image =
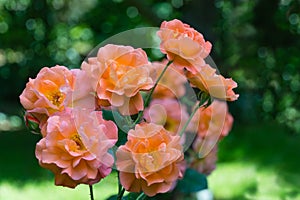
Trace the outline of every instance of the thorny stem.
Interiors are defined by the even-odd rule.
[[[153,93],[159,82],[163,76],[167,69],[173,62],[174,61],[169,61],[162,71],[155,83],[153,87],[150,91],[146,98],[144,105],[144,107],[147,107],[151,99]],[[138,116],[135,121],[134,124],[135,126],[141,119],[141,118],[143,115],[144,110],[139,112]]]

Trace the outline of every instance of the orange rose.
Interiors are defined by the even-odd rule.
[[[187,24],[183,23],[179,20],[176,19],[168,22],[164,21],[161,25],[160,29],[157,33],[161,40],[160,49],[161,47],[161,52],[167,55],[168,59],[173,61],[175,65],[181,67],[185,67],[189,71],[195,74],[195,70],[204,64],[204,59],[209,55],[212,46],[210,42],[204,40],[203,35],[192,28]]]
[[[109,174],[114,161],[113,157],[107,151],[117,142],[117,126],[111,121],[107,121],[102,118],[102,113],[99,111],[90,112],[86,110],[73,110],[67,109],[62,112],[58,112],[50,117],[49,117],[46,129],[47,133],[45,137],[38,142],[36,146],[36,156],[41,166],[50,170],[55,174],[55,184],[73,188],[82,183],[85,184],[93,184],[98,182]]]
[[[227,135],[230,131],[232,127],[233,122],[233,118],[231,114],[230,114],[228,110],[228,106],[226,102],[217,100],[214,100],[211,105],[205,108],[203,107],[199,108],[192,120],[191,125],[192,126],[197,129],[198,136],[202,138],[208,137],[211,135],[216,135],[219,137],[223,137]]]
[[[50,68],[46,67],[42,68],[35,79],[30,78],[25,88],[20,96],[20,100],[22,105],[26,109],[27,117],[30,116],[36,119],[36,122],[39,122],[39,127],[43,136],[45,136],[45,127],[48,117],[54,114],[54,113],[63,111],[66,107],[79,107],[93,110],[95,107],[94,103],[95,101],[95,97],[91,86],[84,71],[77,69],[70,70],[63,66],[55,66]]]
[[[117,108],[124,115],[130,115],[135,114],[144,109],[143,100],[139,92],[142,90],[150,90],[153,86],[153,82],[150,76],[150,66],[146,53],[141,49],[135,49],[129,46],[113,45],[109,44],[99,49],[97,56],[97,58],[92,58],[82,64],[82,68],[90,77],[99,99],[98,103],[102,106],[111,106]]]
[[[20,96],[20,101],[23,106],[26,110],[27,114],[29,114],[35,118],[39,123],[39,127],[42,131],[42,135],[45,135],[44,128],[47,120],[49,116],[58,111],[64,110],[67,105],[71,102],[71,94],[74,87],[74,76],[72,72],[64,66],[57,66],[49,68],[47,67],[42,68],[35,79],[30,78],[28,83]]]
[[[233,124],[233,116],[229,113],[227,103],[223,101],[214,100],[211,105],[206,108],[201,107],[196,113],[192,119],[190,126],[198,134],[193,144],[193,148],[195,152],[200,153],[200,156],[203,157],[205,156],[216,146],[218,141],[224,137],[227,136],[231,129]]]
[[[237,83],[230,78],[231,79],[226,79],[221,75],[217,75],[216,73],[216,69],[212,68],[210,65],[206,64],[199,70],[194,74],[190,72],[186,71],[186,75],[192,86],[192,87],[196,87],[200,89],[202,91],[209,94],[212,97],[223,100],[231,101],[235,101],[238,97],[239,95],[235,94],[233,90],[232,89],[237,87]]]
[[[142,124],[137,124],[134,130],[130,130],[128,133],[128,140],[125,145],[120,146],[116,153],[117,160],[116,163],[117,168],[120,172],[120,179],[121,183],[126,190],[132,192],[138,192],[142,191],[149,196],[153,196],[158,193],[163,193],[168,191],[173,188],[175,182],[182,177],[181,166],[181,162],[183,158],[182,146],[180,144],[180,136],[174,136],[163,128],[162,126],[149,123],[144,123]]]
[[[50,68],[46,67],[42,68],[35,79],[30,78],[28,84],[27,82],[26,87],[20,96],[21,103],[25,109],[29,112],[42,113],[48,115],[48,116],[52,114],[57,111],[62,111],[71,99],[65,97],[73,90],[74,86],[74,78],[73,74],[70,70],[63,66],[57,66]]]

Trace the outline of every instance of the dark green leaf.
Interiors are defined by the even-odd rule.
[[[178,183],[176,189],[181,192],[184,193],[193,193],[208,188],[206,176],[200,173],[193,169],[187,169],[185,173],[185,175],[183,179],[178,181]]]
[[[130,193],[124,197],[124,200],[134,200],[141,194],[139,193]]]
[[[117,195],[113,195],[108,198],[105,200],[117,200]]]
[[[103,110],[105,109],[101,110],[102,111],[102,115],[105,120],[110,120],[114,121],[114,116],[111,110]]]
[[[119,129],[118,132],[118,140],[116,144],[116,146],[120,146],[125,144],[127,141],[127,133],[126,133]]]

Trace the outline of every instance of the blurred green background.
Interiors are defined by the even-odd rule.
[[[238,101],[228,104],[235,119],[233,130],[220,144],[217,168],[209,177],[209,186],[217,200],[228,199],[288,200],[300,199],[300,97],[300,0],[276,0],[272,1],[262,0],[170,0],[166,1],[152,0],[23,0],[0,0],[0,159],[0,200],[15,199],[88,199],[88,187],[81,186],[74,190],[54,186],[52,174],[39,167],[34,155],[35,143],[41,138],[28,132],[23,123],[22,110],[18,97],[24,88],[29,77],[34,78],[40,69],[45,66],[63,65],[72,68],[79,68],[82,61],[93,48],[104,40],[115,34],[137,27],[159,26],[162,21],[177,18],[189,24],[202,33],[213,45],[212,56],[220,71],[226,77],[231,77],[240,85],[235,91],[241,95]],[[103,183],[97,184],[95,193],[96,199],[104,199],[117,191],[115,174],[111,174]]]

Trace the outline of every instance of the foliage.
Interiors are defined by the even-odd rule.
[[[299,134],[295,135],[286,135],[286,127],[277,125],[273,123],[258,123],[254,125],[246,125],[234,128],[229,136],[219,144],[220,149],[217,169],[212,175],[208,177],[209,185],[213,192],[216,199],[232,199],[236,200],[249,199],[300,199],[300,190],[298,186],[300,182],[299,166],[300,162],[298,155],[300,142]]]
[[[300,199],[300,190],[298,186],[300,183],[300,176],[298,168],[299,164],[298,153],[297,149],[300,145],[299,135],[286,135],[284,127],[279,127],[272,124],[265,125],[259,124],[240,127],[235,127],[227,138],[220,143],[219,148],[219,159],[217,169],[208,177],[209,187],[213,191],[215,199],[232,199],[236,200],[251,199]],[[2,161],[6,165],[0,165],[0,181],[0,194],[1,199],[20,199],[24,200],[37,199],[43,196],[44,199],[84,199],[88,198],[88,188],[84,185],[79,186],[75,191],[67,188],[53,186],[53,178],[47,171],[40,168],[33,153],[35,144],[39,138],[38,136],[34,137],[28,132],[7,133],[2,133],[0,144],[5,150],[0,153]],[[112,173],[99,184],[94,185],[95,199],[99,200],[103,200],[117,191],[117,184],[116,173]],[[12,140],[14,140],[17,134],[18,139],[14,145],[10,145]],[[13,152],[17,147],[17,151],[12,155],[8,156],[7,152]],[[23,156],[19,157],[19,152],[23,152]],[[272,142],[270,142],[270,134],[272,134]]]
[[[138,26],[157,26],[162,20],[182,16],[187,22],[195,19],[188,18],[191,11],[190,1],[176,0],[162,2],[157,0],[136,1],[132,0],[125,1],[121,0],[89,0],[85,1],[71,0],[0,0],[0,82],[1,86],[0,107],[1,112],[15,113],[19,112],[18,97],[29,77],[34,77],[43,65],[51,66],[57,63],[63,63],[71,68],[78,68],[86,54],[96,45],[111,35]],[[296,132],[300,132],[300,114],[298,96],[300,88],[300,82],[299,69],[300,65],[299,52],[300,17],[299,0],[278,0],[269,2],[254,0],[231,1],[215,0],[215,7],[207,9],[212,13],[217,12],[217,16],[214,20],[215,36],[213,40],[215,54],[214,58],[222,72],[231,76],[239,83],[238,91],[241,95],[239,101],[232,106],[233,113],[240,113],[236,121],[252,122],[258,119],[270,120],[274,119],[286,125]],[[197,19],[202,25],[205,19]],[[285,159],[290,159],[287,154]],[[270,151],[268,156],[272,157]],[[203,1],[209,4],[209,1]]]
[[[141,2],[140,1],[104,0],[99,1],[93,0],[80,1],[76,0],[56,0],[52,1],[46,0],[0,0],[0,82],[3,87],[1,87],[1,101],[5,102],[12,101],[17,105],[18,97],[29,77],[34,77],[41,68],[45,66],[51,67],[55,64],[63,64],[70,68],[79,68],[81,63],[86,56],[94,47],[107,38],[117,33],[140,26],[158,26],[163,19],[168,19],[173,18],[179,15],[178,9],[183,5],[173,0],[173,4],[150,0]],[[6,108],[0,108],[6,110]]]
[[[300,12],[300,3],[296,0],[284,0],[267,3],[263,1],[227,1],[219,0],[214,3],[219,13],[219,19],[216,28],[217,36],[216,47],[216,54],[225,69],[230,69],[232,75],[238,82],[241,95],[240,100],[239,113],[246,113],[243,117],[244,121],[254,120],[258,118],[268,120],[275,119],[279,122],[284,124],[296,132],[300,132],[300,106],[297,93],[300,91],[300,77],[298,72],[300,68],[299,49],[300,20],[299,16]]]
[[[17,112],[11,111],[18,102],[18,97],[29,77],[33,77],[41,67],[63,63],[71,68],[78,68],[83,59],[90,50],[99,43],[113,34],[139,26],[156,26],[163,20],[181,16],[187,21],[194,22],[195,26],[203,25],[204,30],[214,28],[212,41],[214,45],[214,57],[223,73],[231,70],[230,75],[238,81],[241,95],[239,103],[234,106],[235,113],[242,113],[240,120],[245,121],[260,119],[275,119],[279,122],[285,124],[296,132],[300,132],[300,119],[299,102],[296,94],[300,92],[299,62],[299,37],[300,31],[299,0],[278,0],[267,4],[262,1],[232,1],[216,0],[213,7],[211,1],[204,1],[198,4],[192,1],[175,0],[164,2],[156,0],[139,1],[133,0],[125,1],[121,0],[107,1],[88,0],[80,3],[76,0],[67,1],[63,0],[48,1],[28,0],[1,0],[0,5],[0,62],[1,104],[12,102],[12,107],[1,106],[2,112]],[[198,9],[204,10],[209,9],[211,13],[218,13],[209,17],[192,19]]]
[[[178,181],[177,187],[180,192],[188,194],[200,191],[200,190],[207,189],[207,183],[206,176],[197,172],[196,170],[192,169],[187,169],[185,173],[185,175],[183,179]]]

